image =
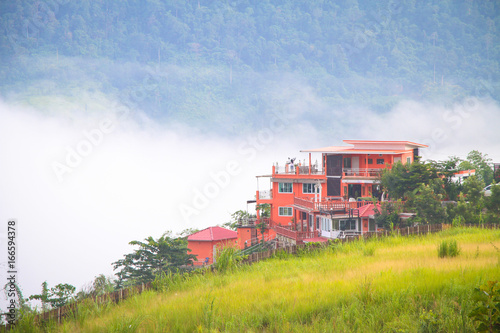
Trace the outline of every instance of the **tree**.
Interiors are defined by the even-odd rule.
[[[484,205],[487,209],[487,213],[486,218],[488,223],[500,223],[500,185],[496,185],[491,187],[491,194],[490,196],[485,198],[484,201]]]
[[[225,223],[223,226],[228,228],[232,230],[236,230],[238,225],[240,225],[251,216],[248,212],[242,210],[238,210],[231,215],[231,221]]]
[[[418,188],[422,184],[428,184],[433,179],[439,178],[434,163],[429,162],[423,163],[417,158],[413,163],[407,164],[397,163],[393,165],[392,169],[384,169],[379,180],[384,189],[388,191],[392,199],[403,199]]]
[[[499,183],[500,181],[500,167],[498,168],[497,168],[494,174],[494,179],[495,183]]]
[[[424,224],[430,224],[441,223],[445,221],[447,217],[446,209],[441,205],[442,194],[438,194],[434,191],[432,184],[420,184],[419,187],[409,194],[408,199],[405,206],[415,211],[417,215],[414,219],[418,222]]]
[[[118,276],[117,287],[122,287],[124,286],[150,282],[154,280],[155,276],[161,272],[165,272],[177,270],[187,265],[192,265],[192,260],[196,259],[196,255],[188,254],[191,250],[187,248],[187,239],[179,237],[175,238],[170,237],[171,233],[167,232],[156,240],[151,236],[145,239],[145,242],[137,241],[132,241],[128,244],[140,247],[132,253],[127,254],[121,259],[113,263],[114,270],[121,269],[115,274]]]
[[[482,192],[485,186],[484,181],[475,176],[470,176],[464,181],[463,188],[463,192],[465,195],[467,200],[473,207],[475,212],[478,214],[480,213],[483,207],[483,203],[484,195]]]
[[[455,156],[451,156],[448,160],[435,162],[434,161],[430,161],[433,165],[439,175],[443,177],[444,187],[447,197],[451,200],[456,200],[458,197],[462,189],[462,185],[458,182],[453,181],[454,176],[460,169],[459,165],[463,161],[459,158]]]
[[[471,169],[475,169],[478,179],[484,181],[485,185],[489,185],[493,180],[493,169],[491,163],[491,158],[488,158],[488,154],[483,154],[477,150],[473,150],[467,155],[467,159],[460,164],[460,168],[463,170]]]
[[[256,206],[256,209],[259,213],[259,217],[260,219],[265,218],[269,218],[270,216],[271,208],[270,204],[266,203],[264,204],[260,204]]]
[[[397,226],[401,226],[399,215],[403,210],[403,203],[399,201],[400,202],[382,202],[379,210],[376,204],[374,204],[374,211],[375,221],[377,225],[382,227],[386,230],[393,230]]]
[[[74,299],[74,295],[76,288],[69,284],[59,284],[49,290],[47,286],[46,280],[42,285],[42,294],[33,295],[28,298],[31,300],[39,300],[42,302],[42,306],[48,304],[49,304],[51,308],[58,308],[63,306],[69,303]]]
[[[96,296],[106,294],[114,291],[114,282],[112,277],[108,276],[108,277],[103,274],[99,274],[101,275],[96,276],[94,280],[91,284],[84,288],[77,294],[77,298],[81,299],[85,298],[89,296]]]

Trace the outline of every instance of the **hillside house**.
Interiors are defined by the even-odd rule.
[[[214,227],[210,227],[192,234],[188,236],[188,247],[191,251],[190,254],[197,256],[197,260],[192,263],[196,266],[207,265],[215,263],[217,259],[216,257],[217,249],[227,246],[238,246],[238,236],[236,231],[216,226]]]
[[[334,146],[300,151],[308,154],[308,160],[294,164],[291,160],[283,165],[273,164],[271,175],[257,176],[258,180],[269,179],[270,186],[269,190],[256,190],[256,205],[267,203],[271,205],[270,225],[276,232],[278,237],[284,242],[299,243],[312,238],[329,235],[333,239],[342,231],[352,234],[357,234],[377,230],[374,221],[370,222],[370,207],[363,207],[372,203],[371,198],[383,199],[378,179],[383,168],[390,168],[396,163],[412,163],[419,154],[419,150],[428,146],[408,141],[387,141],[343,140],[349,146]],[[313,153],[317,155],[313,164]],[[361,216],[364,212],[368,216]]]

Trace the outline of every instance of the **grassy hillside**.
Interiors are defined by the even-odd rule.
[[[237,269],[231,273],[194,276],[188,280],[171,285],[170,290],[161,293],[151,292],[135,296],[116,306],[111,305],[82,312],[77,318],[60,326],[52,326],[53,331],[72,332],[94,332],[127,331],[150,332],[179,331],[261,331],[284,332],[296,331],[420,332],[433,331],[474,332],[474,326],[468,315],[473,307],[472,295],[475,287],[489,280],[499,279],[500,271],[500,230],[454,229],[427,236],[406,238],[399,237],[337,245],[312,253],[302,254],[296,257],[284,256]],[[460,256],[453,258],[438,259],[437,247],[444,240],[456,240],[461,248]]]

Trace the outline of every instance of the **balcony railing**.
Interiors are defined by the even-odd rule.
[[[297,242],[301,242],[305,239],[311,238],[318,237],[318,231],[296,231],[285,228],[281,226],[275,226],[274,229],[278,235],[280,235],[294,240]]]
[[[259,196],[257,197],[261,200],[265,200],[272,199],[272,191],[270,190],[260,190],[262,191],[258,191]]]
[[[364,168],[343,168],[342,170],[344,177],[358,177],[375,178],[379,177],[381,173],[382,169]]]
[[[323,174],[322,170],[316,166],[314,165],[312,166],[299,166],[298,169],[299,174],[311,174],[316,175]]]
[[[316,175],[320,175],[324,174],[323,170],[319,167],[315,165],[288,165],[284,166],[274,166],[274,170],[273,168],[275,174],[292,174],[309,175],[307,174]]]
[[[239,227],[244,226],[256,226],[262,222],[264,222],[267,226],[271,227],[273,224],[272,220],[269,218],[261,218],[257,219],[256,217],[248,217],[238,221],[238,225]]]
[[[314,199],[306,198],[294,197],[294,205],[300,206],[310,210],[319,211],[321,210],[326,211],[348,211],[348,209],[354,209],[359,208],[367,204],[371,204],[371,201],[351,201],[329,200],[323,200],[319,202],[314,202]]]

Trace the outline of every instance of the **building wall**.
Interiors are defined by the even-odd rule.
[[[188,248],[192,250],[189,253],[197,256],[197,260],[192,263],[198,266],[203,265],[206,257],[210,258],[208,264],[212,264],[213,262],[214,252],[213,254],[214,244],[218,248],[229,246],[233,246],[238,245],[237,238],[233,239],[216,241],[188,241]]]

